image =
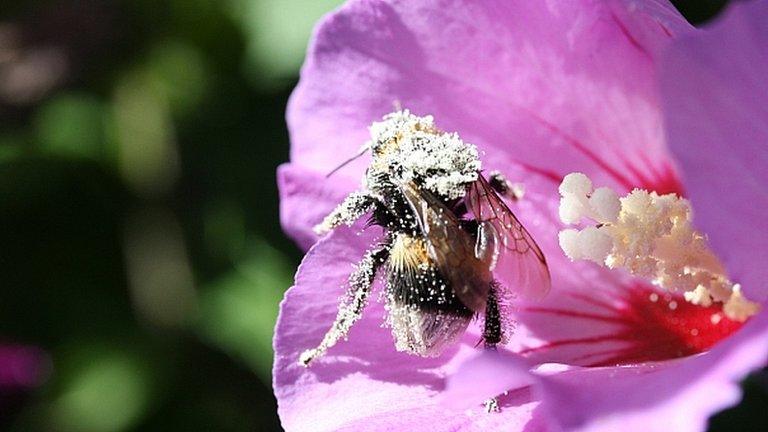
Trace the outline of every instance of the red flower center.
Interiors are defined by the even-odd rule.
[[[728,319],[721,313],[721,306],[702,307],[687,302],[679,296],[660,296],[646,287],[640,286],[628,290],[626,307],[618,309],[620,319],[625,328],[613,336],[629,343],[628,347],[617,351],[608,358],[591,365],[602,366],[664,360],[692,355],[705,351],[740,328],[742,324]]]
[[[608,323],[619,326],[607,334],[582,338],[566,338],[552,341],[540,346],[523,350],[520,354],[542,353],[547,350],[568,345],[595,346],[595,350],[589,350],[583,355],[569,360],[573,363],[588,366],[613,366],[665,360],[688,356],[705,351],[740,328],[744,323],[733,321],[724,316],[721,305],[706,307],[698,306],[687,302],[680,296],[659,293],[646,285],[639,284],[625,290],[625,297],[618,307],[595,301],[590,302],[606,311],[610,310],[610,314],[582,312],[544,308],[530,308],[525,311],[557,315],[562,319],[573,319],[592,320],[601,324]],[[607,350],[601,347],[607,342],[619,342],[618,347]]]

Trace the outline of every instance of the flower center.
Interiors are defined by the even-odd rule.
[[[572,173],[565,177],[559,188],[561,198],[559,211],[561,220],[567,224],[576,224],[586,217],[598,223],[579,230],[570,228],[559,233],[560,246],[571,260],[584,259],[612,268],[624,268],[630,272],[672,292],[682,292],[685,300],[691,304],[707,308],[716,303],[722,303],[722,313],[731,320],[743,322],[759,311],[759,305],[746,299],[741,292],[740,285],[730,281],[718,259],[708,248],[705,237],[694,229],[691,222],[691,210],[688,201],[673,194],[660,195],[637,188],[621,199],[612,189],[604,187],[593,189],[591,180],[582,173]]]
[[[582,292],[564,294],[581,303],[591,305],[587,311],[577,307],[545,307],[529,306],[523,309],[524,313],[541,315],[540,322],[547,322],[548,327],[559,320],[565,325],[565,320],[572,324],[574,320],[583,321],[577,325],[591,322],[604,330],[596,334],[555,338],[541,345],[524,349],[518,353],[542,362],[553,361],[583,366],[613,366],[665,360],[688,356],[705,351],[740,328],[744,324],[727,318],[723,312],[721,305],[700,306],[685,301],[681,295],[664,292],[644,282],[638,282],[621,290],[612,292],[610,297],[598,299],[586,296]]]
[[[638,285],[629,290],[626,294],[625,304],[617,310],[621,327],[613,336],[620,341],[627,342],[626,347],[614,350],[606,357],[587,363],[593,366],[604,366],[663,360],[687,356],[705,351],[721,340],[740,328],[743,323],[726,318],[717,305],[701,306],[684,301],[680,296],[662,295],[647,286]]]

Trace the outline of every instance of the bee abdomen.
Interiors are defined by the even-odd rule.
[[[471,312],[459,299],[447,280],[435,265],[430,257],[424,240],[404,234],[397,234],[390,250],[388,269],[387,287],[388,299],[402,305],[416,306],[424,310],[450,312],[463,315]]]
[[[464,332],[472,318],[472,315],[457,314],[446,312],[425,311],[413,306],[400,305],[395,303],[387,306],[389,314],[387,322],[391,329],[397,350],[425,357],[435,357],[440,355],[447,347],[452,345]]]
[[[400,233],[395,237],[390,253],[387,282],[386,304],[389,314],[388,323],[391,327],[397,349],[423,356],[437,356],[459,336],[463,333],[474,314],[460,301],[447,281],[435,266],[428,254],[424,240]]]

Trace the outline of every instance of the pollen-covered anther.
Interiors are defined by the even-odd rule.
[[[572,194],[568,194],[561,198],[559,209],[559,217],[564,223],[571,224],[575,224],[580,222],[582,218],[586,216],[585,200],[582,199],[578,196]]]
[[[570,173],[564,177],[558,189],[562,196],[571,195],[586,196],[592,192],[592,182],[587,176],[581,173]]]
[[[559,232],[559,243],[561,248],[567,256],[573,260],[580,259],[582,258],[579,245],[579,231],[575,229],[567,229]]]
[[[613,246],[613,241],[609,234],[606,234],[603,229],[592,226],[579,231],[572,229],[561,231],[559,237],[560,244],[566,255],[573,259],[584,259],[592,261],[603,265]]]
[[[614,223],[617,221],[621,208],[621,204],[615,191],[606,187],[600,187],[593,192],[589,198],[589,205],[600,221]]]
[[[733,291],[730,297],[725,304],[723,310],[726,316],[732,319],[740,321],[744,321],[751,316],[756,314],[759,310],[759,305],[746,299],[742,294],[739,283],[733,286]]]
[[[573,173],[566,176],[559,188],[561,198],[559,212],[561,221],[567,224],[577,224],[587,218],[597,224],[580,229],[567,229],[560,232],[559,241],[564,253],[573,260],[586,259],[611,268],[621,268],[671,291],[681,291],[688,302],[706,307],[716,302],[723,303],[723,314],[732,320],[744,321],[759,311],[759,305],[745,298],[739,286],[728,279],[723,267],[707,245],[705,236],[693,229],[691,208],[688,201],[673,194],[662,195],[638,189],[621,198],[612,189],[601,187],[594,190],[590,179],[582,173]]]
[[[688,302],[705,307],[707,307],[711,305],[713,301],[708,289],[702,285],[698,285],[694,290],[684,293],[684,297]]]

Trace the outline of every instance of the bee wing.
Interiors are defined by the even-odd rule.
[[[462,229],[457,218],[451,210],[429,192],[421,189],[412,184],[406,184],[401,189],[406,200],[414,211],[426,242],[428,253],[438,269],[450,284],[454,292],[464,305],[472,311],[479,312],[484,310],[492,277],[490,273],[488,263],[484,263],[475,253],[475,241],[472,236]]]
[[[479,175],[477,180],[469,185],[465,198],[466,205],[473,214],[478,225],[478,230],[475,254],[480,259],[489,263],[495,277],[505,288],[526,299],[539,299],[547,294],[551,283],[549,270],[544,255],[530,234],[492,188],[483,176]]]

